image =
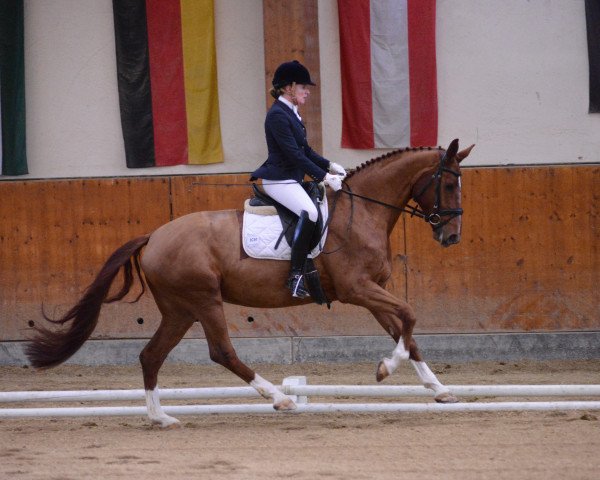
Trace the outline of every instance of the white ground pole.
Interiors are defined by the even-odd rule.
[[[287,377],[279,388],[284,393],[291,396],[298,408],[290,413],[361,412],[365,413],[402,412],[458,412],[481,411],[580,410],[600,410],[600,401],[565,401],[471,402],[450,404],[426,403],[309,403],[308,396],[356,397],[430,397],[432,391],[421,386],[339,385],[306,385],[306,376]],[[463,397],[600,397],[600,385],[448,385],[453,394]],[[0,392],[0,403],[44,402],[121,401],[144,400],[146,392],[142,389],[130,390],[56,391]],[[0,418],[43,417],[121,416],[147,415],[146,406],[94,406],[90,407],[28,408],[0,408]],[[210,388],[160,389],[160,400],[168,400],[239,398],[258,398],[259,395],[253,387],[218,387]],[[276,413],[271,404],[227,404],[219,405],[163,406],[165,413],[172,415],[196,415],[222,413],[226,414],[257,413],[261,414]]]

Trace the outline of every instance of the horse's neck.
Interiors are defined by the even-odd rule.
[[[434,165],[437,154],[431,151],[411,151],[409,152],[401,152],[370,164],[362,169],[349,179],[348,183],[353,192],[363,195],[396,207],[392,208],[386,207],[373,202],[359,200],[354,203],[375,221],[380,224],[382,229],[389,235],[398,219],[402,210],[410,200],[413,186],[419,177]]]

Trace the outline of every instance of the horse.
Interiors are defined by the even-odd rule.
[[[59,319],[45,319],[64,328],[37,326],[24,350],[32,366],[39,369],[56,366],[71,357],[92,334],[97,324],[102,304],[121,300],[130,290],[137,276],[143,289],[135,301],[149,288],[161,314],[159,327],[140,354],[148,417],[152,423],[170,429],[180,425],[178,420],[166,414],[160,404],[157,384],[158,372],[170,351],[177,345],[194,322],[200,322],[205,334],[211,360],[223,366],[252,386],[280,412],[297,408],[294,401],[240,360],[232,346],[223,309],[223,302],[257,308],[280,308],[310,303],[310,298],[300,299],[292,297],[285,285],[289,266],[285,261],[255,259],[241,255],[241,224],[238,210],[198,211],[175,219],[150,233],[131,240],[114,251],[77,303]],[[424,361],[413,337],[416,318],[410,304],[384,289],[392,271],[390,234],[403,211],[422,218],[431,225],[434,240],[446,247],[460,242],[462,214],[461,203],[460,162],[468,156],[474,144],[460,152],[456,138],[447,148],[427,147],[401,149],[370,160],[348,172],[341,191],[336,192],[329,206],[328,233],[323,252],[315,259],[323,290],[329,300],[365,307],[396,343],[390,358],[385,357],[377,365],[376,380],[380,382],[395,371],[402,360],[410,360],[423,385],[432,390],[435,401],[445,403],[459,400],[440,382]],[[124,281],[119,291],[109,297],[111,284],[121,270]],[[417,206],[406,207],[412,197]]]

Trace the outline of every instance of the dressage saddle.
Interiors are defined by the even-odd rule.
[[[294,213],[269,196],[263,191],[256,184],[252,184],[254,197],[249,200],[249,205],[254,207],[267,206],[271,206],[275,208],[282,224],[282,236],[279,238],[275,248],[277,247],[284,236],[287,242],[291,247],[294,233],[299,217]],[[318,219],[316,225],[315,232],[309,243],[309,250],[313,250],[320,241],[323,230],[323,219],[319,205],[325,194],[324,188],[315,182],[302,182],[301,184],[317,208],[318,214]]]
[[[247,203],[252,207],[263,207],[267,206],[274,207],[276,210],[282,225],[282,233],[275,246],[276,249],[284,237],[291,248],[293,237],[299,217],[294,213],[269,196],[255,184],[252,184],[253,192],[254,196]],[[318,272],[312,258],[307,258],[304,269],[304,273],[305,283],[314,302],[320,305],[325,304],[330,308],[330,302],[323,291]],[[316,225],[315,232],[309,243],[309,250],[313,250],[317,245],[321,239],[323,231],[323,217],[318,204],[323,200],[325,193],[324,187],[315,182],[302,182],[301,184],[317,208],[318,214],[318,219]]]

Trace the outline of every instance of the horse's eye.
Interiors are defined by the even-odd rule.
[[[455,185],[453,184],[446,184],[444,187],[447,192],[453,192],[455,189]]]

